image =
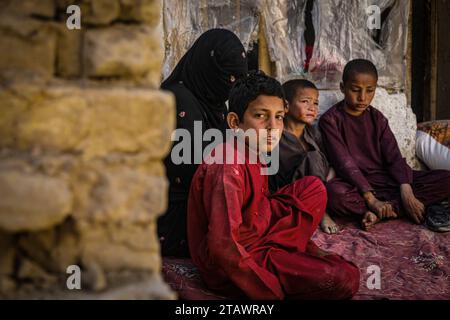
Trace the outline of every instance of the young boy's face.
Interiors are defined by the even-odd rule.
[[[238,126],[242,131],[254,130],[256,135],[249,134],[246,141],[250,148],[259,152],[271,152],[279,142],[284,127],[283,122],[285,114],[285,107],[283,99],[273,96],[260,95],[257,99],[251,102],[244,114],[243,119],[239,121]]]
[[[319,97],[319,93],[317,89],[311,88],[303,88],[297,90],[296,94],[293,100],[289,105],[288,117],[300,122],[311,125],[317,118],[318,113]]]
[[[362,73],[353,73],[350,77],[346,83],[341,83],[341,90],[345,97],[345,109],[348,113],[356,116],[360,115],[368,108],[374,97],[377,85],[377,79],[374,75],[370,74]]]

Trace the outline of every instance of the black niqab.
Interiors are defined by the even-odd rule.
[[[193,94],[198,100],[211,128],[222,128],[224,121],[224,113],[226,113],[225,102],[227,99],[233,83],[229,80],[233,76],[237,79],[246,74],[248,70],[245,50],[239,38],[231,31],[224,29],[211,29],[200,36],[176,66],[172,73],[163,83],[161,87],[165,89],[171,84],[176,83],[181,81]]]
[[[203,131],[212,128],[222,130],[226,128],[225,116],[227,112],[225,104],[232,86],[231,75],[237,79],[247,73],[247,60],[244,48],[237,36],[230,31],[223,29],[212,29],[200,36],[180,61],[170,76],[161,85],[162,89],[171,91],[175,95],[177,114],[177,127],[189,131],[194,138],[194,123],[201,121]],[[186,232],[186,222],[188,195],[192,178],[197,168],[197,164],[174,164],[170,153],[164,161],[169,182],[169,201],[166,213],[158,219],[158,234],[160,238],[162,256],[189,256]],[[191,154],[194,154],[194,145],[192,145]]]

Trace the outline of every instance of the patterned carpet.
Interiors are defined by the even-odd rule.
[[[435,233],[422,226],[415,225],[405,220],[398,220],[381,223],[377,225],[369,232],[365,232],[359,229],[355,223],[345,223],[340,221],[345,227],[338,235],[330,236],[318,231],[314,237],[315,243],[325,250],[332,251],[341,255],[357,264],[361,272],[360,289],[354,299],[450,299],[450,234]],[[369,278],[368,267],[373,265],[379,266],[381,273],[381,289],[370,290],[366,284]]]
[[[358,228],[357,223],[340,220],[337,222],[344,228],[339,234],[331,236],[319,231],[313,236],[314,241],[324,250],[335,252],[352,261],[359,267],[361,272],[360,289],[354,299],[358,300],[365,299],[450,299],[450,233],[436,233],[429,231],[426,227],[414,225],[405,220],[400,220],[385,222],[375,226],[369,233]],[[227,299],[216,295],[205,288],[197,270],[190,260],[165,258],[163,264],[163,273],[166,280],[179,295],[180,299],[190,300]],[[372,283],[373,273],[371,266],[378,266],[380,273],[380,289],[369,289],[367,282]]]

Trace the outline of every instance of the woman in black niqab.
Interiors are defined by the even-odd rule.
[[[225,130],[227,109],[225,104],[234,81],[247,74],[247,60],[244,47],[236,35],[230,31],[223,29],[213,29],[206,32],[199,37],[177,65],[170,76],[162,83],[161,88],[173,92],[176,98],[177,120],[177,128],[187,129],[191,134],[191,141],[194,136],[194,122],[201,122],[202,130],[213,129]],[[169,200],[167,212],[158,219],[158,231],[163,256],[171,256],[184,257],[189,255],[186,233],[186,219],[188,195],[192,178],[198,165],[193,163],[193,156],[191,164],[174,165],[170,154],[164,161],[169,182]],[[192,145],[191,156],[195,153]]]

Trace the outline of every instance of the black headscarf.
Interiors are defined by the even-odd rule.
[[[248,70],[245,50],[240,40],[233,32],[223,29],[211,29],[200,36],[179,62],[170,76],[162,83],[161,88],[166,90],[169,85],[182,81],[186,88],[188,88],[199,101],[202,108],[208,119],[210,126],[216,128],[222,127],[226,110],[225,103],[228,99],[232,84],[229,77],[233,76],[237,79],[246,74]]]
[[[177,118],[177,128],[182,128],[194,134],[194,122],[202,120],[203,130],[214,128],[221,130],[226,129],[226,122],[224,117],[227,111],[225,106],[232,84],[229,77],[233,76],[237,79],[247,73],[247,60],[244,48],[237,36],[228,30],[220,29],[212,29],[201,35],[183,57],[167,80],[162,83],[161,88],[173,92],[176,98]],[[187,207],[189,190],[192,178],[197,168],[197,164],[173,164],[170,153],[164,161],[169,182],[169,202],[167,212],[158,219],[158,233],[161,240],[161,251],[164,256],[189,256],[186,226]],[[193,156],[195,144],[191,144],[191,153]]]

